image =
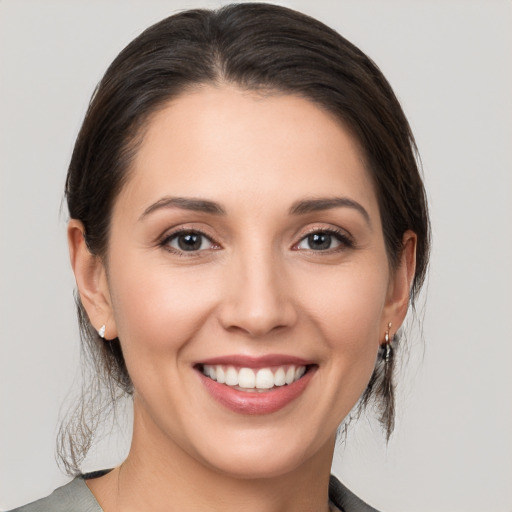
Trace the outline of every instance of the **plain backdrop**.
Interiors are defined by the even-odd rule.
[[[388,446],[375,423],[363,416],[336,451],[333,470],[354,492],[384,512],[512,512],[512,340],[511,261],[512,249],[512,1],[485,0],[405,1],[292,0],[282,3],[312,15],[329,24],[371,56],[391,82],[409,118],[421,152],[432,217],[434,241],[422,337],[414,329],[401,382],[397,430]],[[193,7],[217,7],[225,1],[5,0],[0,1],[0,484],[0,509],[7,509],[42,496],[67,481],[54,462],[54,441],[61,405],[78,377],[78,338],[72,293],[75,284],[69,269],[65,238],[66,210],[61,207],[63,185],[73,143],[93,89],[114,56],[145,27],[178,10]],[[102,447],[89,463],[92,469],[114,465],[125,449],[122,436]]]

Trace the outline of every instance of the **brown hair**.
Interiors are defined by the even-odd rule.
[[[91,252],[99,257],[106,257],[111,213],[116,198],[128,177],[131,162],[150,116],[172,98],[199,84],[231,83],[245,89],[278,91],[301,96],[317,104],[337,117],[357,138],[364,154],[377,194],[388,258],[392,269],[401,256],[403,232],[410,229],[417,234],[416,271],[411,291],[412,305],[424,279],[428,260],[430,232],[425,194],[416,159],[416,147],[408,122],[389,84],[378,68],[364,53],[333,30],[316,20],[290,9],[268,4],[244,3],[226,6],[218,10],[197,10],[185,11],[165,19],[147,29],[124,49],[111,64],[94,93],[76,142],[69,167],[65,189],[70,216],[83,222],[86,243]],[[110,391],[106,406],[114,404],[118,397],[133,391],[118,338],[105,343],[98,337],[77,297],[78,312],[84,351],[95,367],[94,380],[86,386],[81,402],[66,426],[62,426],[59,435],[59,455],[68,473],[76,473],[92,442],[96,428],[109,408],[99,404],[103,389]],[[389,436],[393,427],[393,389],[390,372],[386,373],[382,362],[378,362],[361,402],[364,406],[373,400],[380,407],[380,418]]]

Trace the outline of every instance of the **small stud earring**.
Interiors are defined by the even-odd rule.
[[[98,331],[97,331],[99,336],[102,338],[106,337],[105,336],[106,324],[102,325]]]

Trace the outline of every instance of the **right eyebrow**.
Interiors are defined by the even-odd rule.
[[[140,217],[139,221],[143,220],[148,215],[158,210],[163,209],[177,208],[187,210],[218,215],[225,215],[225,211],[218,203],[208,200],[195,198],[179,197],[170,197],[166,196],[147,207]]]
[[[371,220],[367,210],[362,205],[356,201],[347,197],[327,197],[325,198],[306,199],[294,203],[290,209],[290,214],[295,215],[301,215],[309,213],[343,207],[348,208],[352,208],[360,213],[370,228],[372,228]]]

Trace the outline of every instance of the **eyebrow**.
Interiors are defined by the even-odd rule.
[[[148,206],[139,219],[141,220],[153,212],[161,209],[176,208],[218,215],[225,215],[225,210],[217,203],[212,201],[194,198],[174,197],[165,197]]]
[[[349,198],[343,197],[333,197],[329,198],[324,198],[301,200],[294,203],[290,209],[290,215],[302,215],[314,212],[344,207],[354,209],[362,215],[369,226],[372,227],[370,217],[366,209],[359,203]]]
[[[334,197],[332,198],[322,198],[301,200],[294,203],[289,210],[289,215],[302,215],[315,212],[337,208],[346,207],[357,210],[362,215],[369,226],[372,226],[369,214],[365,208],[359,203],[349,198],[343,197]],[[201,199],[180,197],[164,197],[149,206],[138,219],[141,220],[153,212],[161,209],[174,208],[178,208],[193,211],[218,215],[226,215],[225,210],[217,203],[213,201]]]

